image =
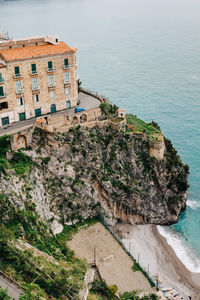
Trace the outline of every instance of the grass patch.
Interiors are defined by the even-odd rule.
[[[127,114],[126,116],[127,124],[132,125],[132,126],[136,132],[139,132],[144,133],[149,137],[155,136],[156,139],[156,137],[158,138],[160,134],[161,136],[161,131],[157,128],[152,125],[152,124],[144,122],[144,121],[140,119],[136,116],[131,114]]]

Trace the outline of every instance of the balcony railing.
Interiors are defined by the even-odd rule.
[[[68,69],[72,66],[69,65],[64,65],[64,69]]]
[[[48,87],[52,88],[50,87],[55,87],[55,83],[50,83],[49,82]]]
[[[7,97],[6,96],[5,92],[3,95],[0,95],[0,99],[3,98]]]
[[[17,91],[16,89],[16,94],[22,94],[24,91],[24,89],[18,89]]]
[[[19,73],[15,74],[14,73],[14,78],[21,78],[23,76]]]
[[[55,70],[55,68],[49,68],[48,67],[47,72],[54,72]]]
[[[32,86],[32,90],[35,91],[39,90],[39,86]]]
[[[0,84],[3,83],[4,83],[4,79],[2,78],[0,78]]]
[[[70,84],[71,84],[71,81],[69,80],[65,80],[64,83],[65,85]]]
[[[38,75],[38,72],[36,71],[31,71],[31,75]]]

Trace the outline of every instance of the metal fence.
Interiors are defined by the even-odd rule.
[[[148,265],[147,269],[141,266],[139,262],[140,258],[140,253],[138,253],[138,258],[136,259],[132,254],[130,250],[131,250],[130,243],[129,245],[129,249],[127,249],[123,243],[122,236],[121,239],[118,237],[114,231],[114,227],[110,228],[110,227],[105,221],[105,220],[100,217],[100,221],[112,235],[117,241],[128,255],[132,258],[132,260],[138,264],[140,268],[144,271],[145,274],[151,282],[153,282],[154,285],[160,289],[161,289],[161,285],[160,287],[158,280],[159,280],[159,274],[154,274],[154,278],[153,275],[150,275],[149,264]]]

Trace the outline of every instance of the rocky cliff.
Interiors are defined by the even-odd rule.
[[[169,140],[165,139],[165,151],[163,159],[157,160],[149,155],[149,139],[144,135],[133,134],[126,128],[116,124],[104,124],[102,128],[94,127],[90,129],[77,126],[64,133],[51,133],[39,128],[35,128],[30,149],[17,152],[5,151],[6,157],[2,165],[0,160],[1,179],[0,186],[0,194],[4,194],[13,205],[22,209],[26,203],[33,203],[40,215],[50,223],[54,233],[61,231],[62,226],[58,224],[68,224],[75,221],[99,214],[111,224],[118,221],[134,224],[152,223],[157,224],[170,224],[177,222],[180,212],[185,209],[188,171],[188,166],[183,164]]]

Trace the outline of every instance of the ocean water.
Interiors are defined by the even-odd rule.
[[[178,223],[171,227],[159,227],[159,231],[166,236],[169,244],[180,250],[178,255],[188,268],[196,272],[200,271],[200,187],[199,180],[200,158],[200,58],[200,0],[194,0],[40,0],[0,1],[0,31],[8,31],[10,35],[16,38],[27,36],[57,34],[70,45],[78,48],[79,76],[84,86],[106,96],[113,102],[147,121],[153,120],[159,123],[165,135],[170,138],[184,162],[190,166],[188,202],[187,210],[183,212]]]

